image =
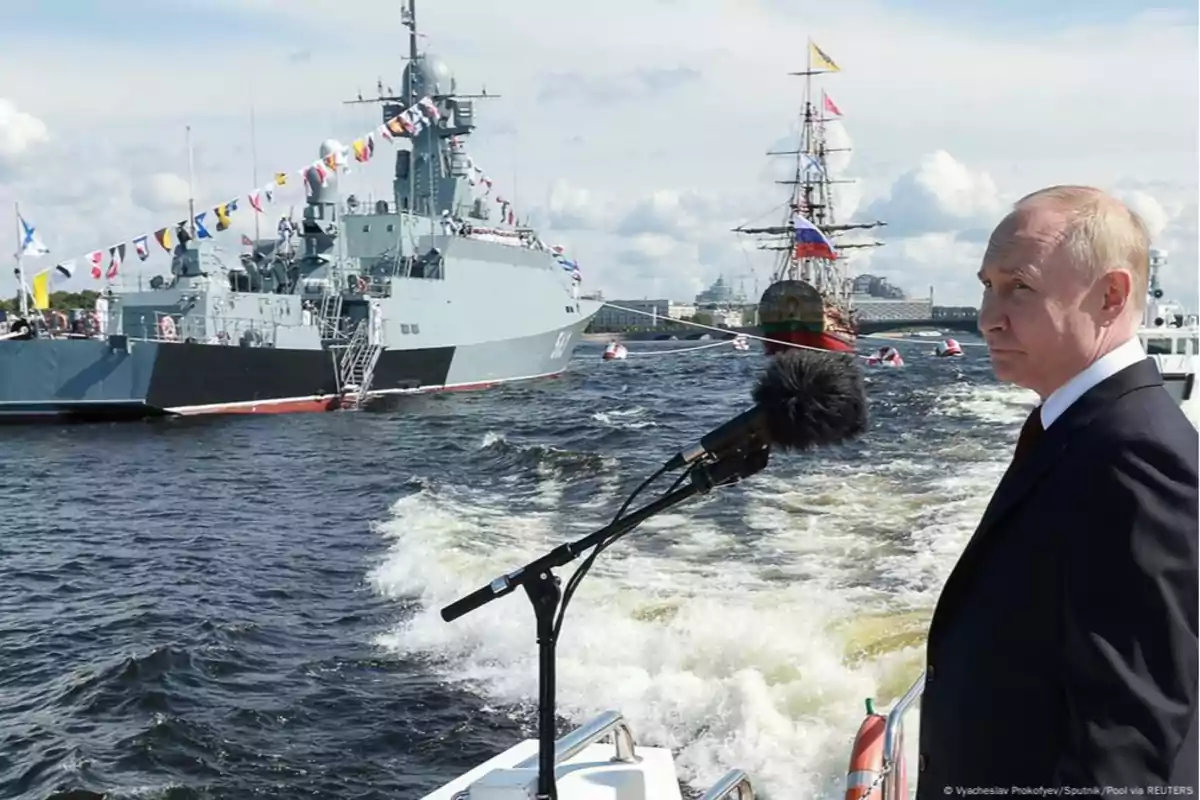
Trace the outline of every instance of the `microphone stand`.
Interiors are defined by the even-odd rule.
[[[449,622],[523,586],[534,608],[539,655],[538,776],[536,797],[540,800],[557,800],[555,769],[556,638],[554,634],[554,618],[561,598],[560,581],[551,571],[570,562],[587,549],[604,544],[627,533],[645,520],[698,494],[705,494],[715,487],[735,483],[764,469],[769,461],[769,446],[753,439],[745,449],[740,449],[719,458],[695,463],[689,470],[689,483],[614,521],[605,527],[575,541],[563,544],[522,567],[500,577],[442,609],[441,617]]]

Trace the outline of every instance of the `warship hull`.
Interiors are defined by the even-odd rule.
[[[95,339],[39,339],[0,342],[0,422],[111,421],[182,415],[316,412],[340,409],[348,395],[338,391],[334,352],[323,349],[266,348],[130,339],[122,335]],[[431,392],[481,389],[510,382],[552,377],[563,372],[592,315],[587,314],[564,326],[531,336],[449,346],[382,350],[366,399]]]

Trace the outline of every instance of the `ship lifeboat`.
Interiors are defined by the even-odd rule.
[[[624,345],[614,341],[610,341],[604,350],[602,358],[606,361],[613,360],[623,360],[627,358],[628,352]]]
[[[945,340],[938,345],[935,351],[935,355],[939,357],[948,357],[963,356],[963,351],[961,345],[953,338]]]
[[[732,340],[732,346],[735,351],[748,351],[750,346],[748,338],[744,335],[739,335]]]
[[[887,346],[882,348],[867,358],[867,363],[872,366],[895,367],[899,367],[904,366],[904,361],[895,347]]]

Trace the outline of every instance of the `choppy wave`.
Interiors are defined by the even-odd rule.
[[[655,518],[630,539],[606,551],[572,602],[560,647],[559,712],[577,722],[608,708],[621,708],[645,740],[675,748],[686,783],[702,788],[731,766],[747,768],[769,797],[840,796],[849,744],[868,695],[887,701],[904,690],[921,668],[925,625],[944,576],[978,516],[1007,459],[1012,423],[1025,417],[1031,400],[1020,391],[960,382],[930,386],[931,374],[872,376],[876,426],[872,441],[830,456],[777,464],[747,484]],[[563,541],[605,524],[619,497],[584,508],[577,501],[546,509],[486,486],[432,486],[399,500],[378,528],[390,551],[370,577],[381,595],[417,603],[415,610],[378,642],[404,658],[427,658],[441,677],[527,718],[537,691],[531,613],[518,593],[448,625],[437,615],[442,605]],[[644,420],[643,405],[594,411],[590,419],[607,426]],[[963,437],[964,424],[983,423],[990,434]]]
[[[449,625],[437,616],[440,606],[553,546],[604,524],[634,485],[674,451],[744,407],[763,361],[717,349],[670,357],[602,363],[597,348],[582,349],[563,380],[416,400],[390,412],[14,431],[7,437],[0,505],[16,511],[0,527],[0,750],[0,796],[188,798],[418,796],[532,732],[536,676],[532,615],[522,594],[511,595]],[[804,458],[781,457],[756,478],[659,516],[602,556],[570,605],[560,650],[559,709],[570,722],[613,707],[630,716],[640,740],[674,747],[685,783],[703,787],[731,765],[749,769],[765,797],[836,796],[864,697],[893,698],[920,669],[924,629],[937,592],[998,476],[1030,397],[992,384],[984,358],[952,364],[912,358],[909,368],[870,375],[872,431],[860,441]]]

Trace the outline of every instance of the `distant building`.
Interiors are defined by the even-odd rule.
[[[744,308],[746,301],[743,293],[726,283],[723,276],[719,277],[706,289],[695,296],[696,308],[694,319],[697,323],[718,327],[738,327],[745,324]]]
[[[741,304],[745,302],[745,298],[725,282],[723,276],[718,276],[715,282],[706,289],[695,296],[695,302],[698,307],[717,305]]]
[[[853,279],[852,291],[854,295],[858,296],[885,299],[906,299],[907,295],[902,289],[889,283],[886,278],[867,274],[860,274]]]
[[[910,299],[902,289],[889,283],[886,278],[868,274],[860,274],[853,279],[851,303],[861,321],[871,321],[929,319],[932,303],[931,299]]]

